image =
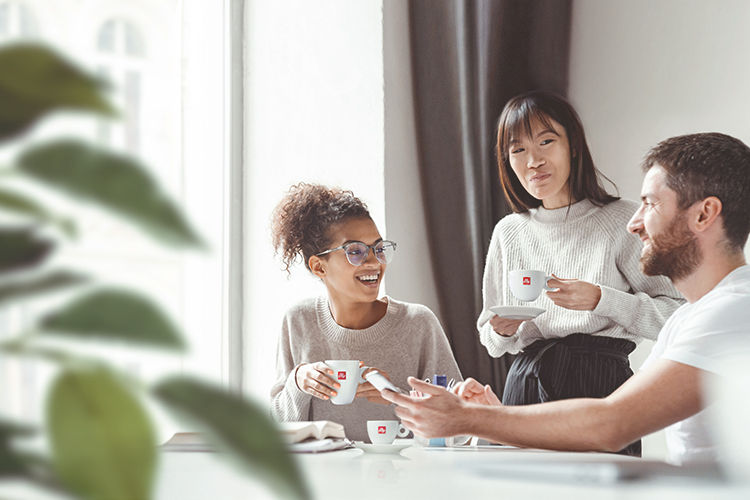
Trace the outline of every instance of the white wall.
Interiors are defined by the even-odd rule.
[[[389,238],[399,243],[393,263],[389,265],[387,278],[389,294],[398,299],[427,305],[440,317],[434,274],[431,265],[418,171],[417,155],[410,66],[410,53],[408,31],[408,4],[400,0],[384,0],[383,53],[385,90],[385,211]]]
[[[626,2],[591,0],[575,0],[573,14],[569,96],[582,118],[596,163],[618,186],[622,196],[638,199],[642,175],[638,166],[646,151],[660,140],[676,135],[699,132],[716,131],[735,136],[750,144],[747,106],[750,99],[750,66],[746,62],[750,50],[750,2],[743,0],[706,1],[702,0],[633,0]]]
[[[642,176],[639,166],[644,154],[659,141],[672,136],[698,132],[716,131],[735,136],[750,144],[747,105],[750,101],[750,66],[746,62],[750,50],[750,2],[739,0],[704,1],[700,0],[632,0],[625,2],[594,0],[575,0],[573,10],[569,97],[583,120],[593,157],[598,167],[618,185],[622,197],[639,199]],[[662,437],[657,435],[644,439],[644,455],[661,457],[663,451]],[[639,366],[654,343],[647,341],[642,343],[631,357],[633,366]]]
[[[253,1],[247,3],[246,92],[246,209],[245,232],[246,257],[244,326],[246,343],[244,347],[245,389],[250,393],[266,401],[273,379],[276,345],[284,312],[300,299],[325,293],[323,287],[301,266],[296,266],[289,280],[271,249],[269,226],[271,212],[291,184],[302,181],[318,182],[350,189],[367,203],[381,232],[387,234],[384,214],[383,129],[382,1],[329,0],[312,2],[305,0]]]

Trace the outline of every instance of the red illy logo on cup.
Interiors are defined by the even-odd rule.
[[[523,277],[523,285],[531,285],[531,278],[529,277]]]
[[[384,426],[378,426],[378,434],[385,434],[386,432],[386,427]]]
[[[338,376],[338,380],[346,380],[346,371],[338,371],[337,378]]]

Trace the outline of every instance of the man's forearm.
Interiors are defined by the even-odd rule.
[[[600,451],[619,451],[638,437],[632,438],[623,426],[612,405],[606,399],[570,399],[539,405],[517,406],[501,406],[467,405],[461,418],[467,428],[467,434],[473,435],[495,442],[523,447],[579,451],[595,450]]]

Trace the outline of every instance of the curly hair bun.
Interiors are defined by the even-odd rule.
[[[317,184],[299,183],[292,186],[276,207],[272,216],[272,240],[276,254],[280,253],[287,272],[300,256],[309,271],[308,261],[310,257],[324,250],[330,242],[329,233],[332,226],[350,218],[371,217],[366,204],[354,195],[352,191]]]

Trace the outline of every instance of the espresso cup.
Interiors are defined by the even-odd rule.
[[[336,405],[344,405],[351,404],[355,397],[358,385],[364,381],[360,375],[366,367],[359,367],[359,360],[326,360],[325,362],[334,372],[332,376],[333,380],[340,384],[340,388],[335,388],[337,395],[331,397],[330,401]]]
[[[547,280],[554,278],[543,271],[533,270],[513,270],[508,275],[508,284],[513,295],[520,301],[532,301],[538,298],[543,290],[555,290],[547,285]]]
[[[372,444],[392,444],[396,436],[404,438],[403,437],[407,436],[409,431],[397,420],[369,420],[367,423],[367,432]]]

